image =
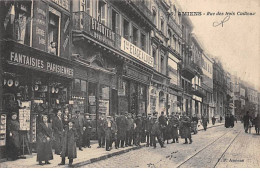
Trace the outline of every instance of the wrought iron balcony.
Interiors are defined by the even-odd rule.
[[[195,74],[196,74],[192,64],[190,61],[190,63],[186,62],[184,64],[183,62],[182,69],[182,75],[187,78],[190,79],[194,78]]]
[[[78,37],[86,35],[99,41],[107,45],[116,49],[120,48],[121,42],[121,37],[120,35],[115,33],[108,27],[103,24],[99,21],[94,18],[85,12],[80,11],[78,12],[73,12],[73,37]]]
[[[202,87],[196,84],[194,85],[193,85],[192,89],[192,93],[195,95],[202,97],[206,96],[205,95],[205,92],[204,92]]]

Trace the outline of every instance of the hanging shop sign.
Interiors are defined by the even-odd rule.
[[[6,144],[6,114],[0,114],[0,146],[5,146]]]
[[[122,37],[121,38],[121,50],[134,57],[140,61],[152,67],[154,66],[154,58],[145,52],[141,49],[136,46],[127,40]]]
[[[8,59],[7,59],[9,64],[24,66],[25,67],[39,70],[44,71],[49,73],[53,73],[61,75],[68,77],[73,77],[73,69],[66,66],[61,65],[54,62],[49,61],[46,59],[42,59],[39,57],[25,55],[25,54],[12,51],[10,51]]]

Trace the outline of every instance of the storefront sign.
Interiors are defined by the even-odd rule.
[[[46,33],[47,35],[47,4],[44,2],[39,0],[34,2],[34,9],[33,29],[33,36],[32,43],[33,47],[34,47],[41,50],[46,51],[47,38]]]
[[[0,146],[5,146],[6,144],[6,114],[0,114]]]
[[[50,0],[53,2],[63,8],[67,10],[68,11],[70,11],[70,1],[68,0]]]
[[[100,22],[95,19],[96,18],[91,18],[91,24],[90,29],[91,33],[94,37],[107,44],[113,47],[115,42],[115,33],[110,29]]]
[[[122,37],[121,38],[121,50],[125,52],[134,57],[140,61],[152,67],[154,66],[154,61],[153,57],[148,54],[141,49],[136,46],[127,40]]]
[[[11,51],[9,55],[8,61],[10,64],[19,65],[26,67],[33,68],[39,70],[40,70],[51,73],[55,73],[61,75],[63,75],[69,77],[73,77],[73,69],[68,67],[51,62],[45,59],[40,59],[32,56],[28,56],[22,53],[15,52]]]

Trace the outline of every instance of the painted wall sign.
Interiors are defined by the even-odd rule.
[[[73,77],[74,70],[72,68],[55,63],[46,59],[41,59],[41,57],[29,56],[22,53],[21,53],[10,51],[9,54],[9,56],[7,60],[9,64],[19,65],[35,69],[40,70],[51,73],[54,73],[68,77]]]
[[[41,50],[46,51],[47,38],[46,34],[47,36],[47,5],[45,2],[38,0],[40,1],[34,1],[34,7],[33,11],[34,15],[33,24],[33,36],[32,43],[33,47],[34,47]]]
[[[134,57],[140,61],[152,67],[153,67],[154,63],[154,61],[153,57],[148,54],[141,49],[136,46],[127,40],[122,37],[121,38],[121,50],[125,52]]]

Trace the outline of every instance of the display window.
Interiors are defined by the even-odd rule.
[[[108,116],[109,114],[110,116],[109,109],[110,89],[108,86],[104,85],[100,85],[99,96],[99,114],[102,113]]]

